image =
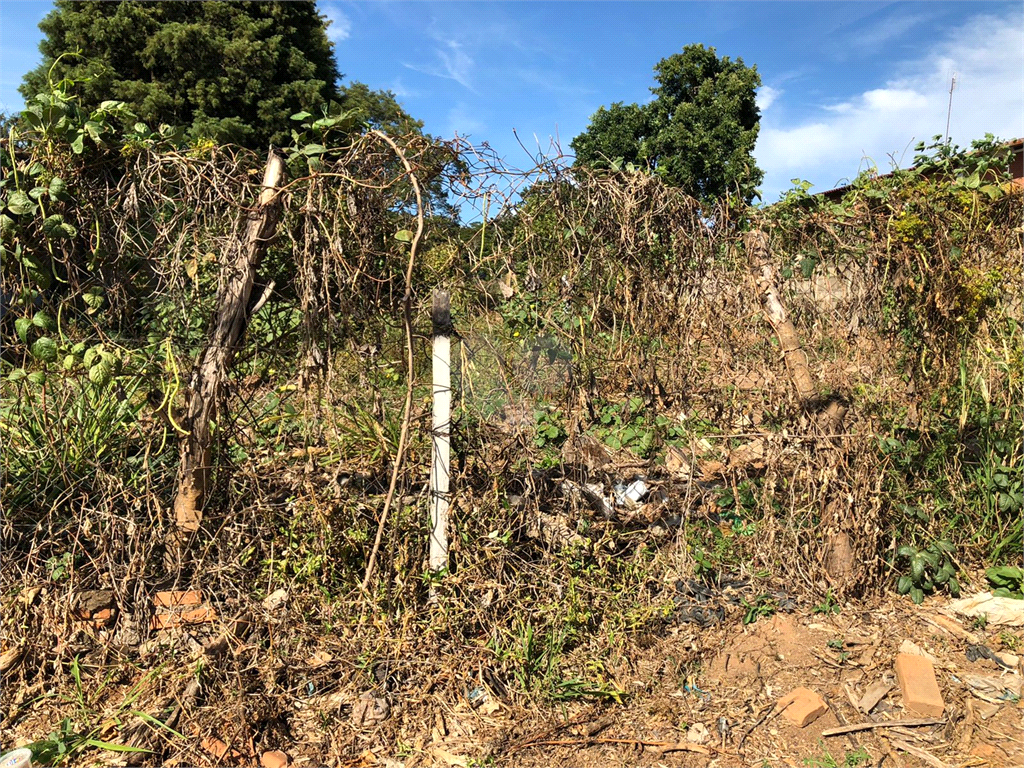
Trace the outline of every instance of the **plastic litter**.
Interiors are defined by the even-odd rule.
[[[644,476],[638,476],[627,483],[617,483],[614,488],[614,493],[616,505],[625,507],[631,509],[637,507],[640,503],[649,493],[649,488],[646,483]]]
[[[0,756],[0,768],[32,768],[32,753],[30,749],[26,748],[19,748]]]
[[[988,624],[1020,627],[1024,625],[1024,600],[995,596],[991,593],[981,593],[976,595],[952,601],[948,604],[947,609],[951,611],[973,617],[985,616]]]

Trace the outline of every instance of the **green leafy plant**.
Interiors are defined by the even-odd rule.
[[[765,617],[769,617],[775,614],[778,608],[777,604],[771,596],[767,595],[759,595],[752,603],[748,603],[745,599],[741,599],[742,604],[746,610],[742,623],[746,625],[756,622],[760,618]]]
[[[563,425],[560,411],[554,410],[539,409],[534,412],[535,426],[535,433],[534,444],[540,448],[560,445],[565,439],[567,435]]]
[[[993,595],[1017,599],[1024,599],[1024,569],[1017,566],[999,566],[986,569],[986,578],[994,588]]]
[[[76,756],[90,747],[121,753],[149,753],[150,750],[102,741],[90,735],[77,732],[71,718],[65,718],[56,730],[52,732],[45,739],[26,745],[32,753],[33,764],[56,766],[68,764],[75,758],[76,763],[81,760]]]
[[[938,540],[922,550],[907,544],[898,548],[897,554],[907,562],[910,572],[900,576],[897,586],[898,593],[902,595],[909,594],[916,604],[920,604],[926,594],[931,594],[938,588],[945,587],[953,598],[960,595],[960,584],[955,575],[957,570],[950,557],[954,549],[953,544],[947,540]]]
[[[840,613],[841,609],[836,600],[831,589],[827,590],[823,601],[812,608],[812,614],[834,615]]]

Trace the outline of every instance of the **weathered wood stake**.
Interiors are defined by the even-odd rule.
[[[178,539],[199,529],[202,522],[202,508],[208,488],[211,465],[211,424],[217,421],[217,407],[232,361],[249,322],[248,306],[260,261],[275,231],[282,209],[279,188],[285,169],[282,157],[271,150],[267,162],[257,207],[250,216],[243,236],[237,245],[218,292],[216,314],[211,327],[208,341],[193,371],[185,413],[185,426],[190,432],[182,439],[174,511]]]
[[[433,295],[432,320],[432,355],[433,411],[431,485],[431,531],[428,564],[430,572],[437,572],[448,566],[448,538],[447,531],[450,501],[450,437],[451,415],[451,331],[450,296],[447,291],[435,290]]]

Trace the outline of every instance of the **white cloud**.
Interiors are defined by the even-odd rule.
[[[821,104],[817,111],[797,120],[787,119],[776,110],[763,120],[755,155],[765,173],[765,202],[773,202],[794,175],[813,181],[817,190],[824,190],[856,175],[862,157],[874,162],[882,173],[890,170],[892,162],[907,166],[907,149],[917,142],[945,132],[951,76],[957,75],[950,124],[951,140],[963,146],[989,132],[1007,140],[1024,135],[1024,30],[1018,10],[1001,17],[977,16],[935,44],[920,58],[897,65],[895,76],[880,87],[870,89],[836,104]]]
[[[438,62],[431,64],[415,64],[403,63],[406,68],[429,75],[453,80],[469,90],[474,90],[471,84],[471,76],[474,66],[474,60],[464,49],[459,41],[452,39],[438,40],[442,44],[434,50]]]
[[[756,102],[759,109],[763,113],[773,104],[782,93],[781,90],[768,86],[763,86],[758,89],[756,96]]]
[[[330,40],[336,43],[343,41],[349,38],[351,33],[351,21],[341,10],[338,4],[333,2],[323,3],[321,7],[322,14],[327,17],[328,21],[327,35]]]

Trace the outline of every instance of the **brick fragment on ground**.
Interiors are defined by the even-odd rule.
[[[161,613],[153,616],[150,625],[150,629],[155,630],[168,629],[182,626],[187,624],[210,623],[216,620],[216,613],[210,607],[202,607],[197,609],[175,613]]]
[[[781,711],[782,715],[799,727],[804,728],[826,712],[829,708],[820,695],[806,687],[798,687],[779,700],[776,709]]]
[[[284,752],[277,750],[264,752],[260,761],[263,768],[285,768],[289,763],[289,756]]]
[[[218,738],[214,737],[206,737],[202,739],[202,747],[209,753],[219,760],[226,756],[233,759],[237,759],[242,757],[241,753],[237,750],[232,748],[230,750],[227,744]]]
[[[933,664],[925,657],[912,654],[899,653],[896,662],[896,671],[903,697],[904,705],[907,709],[926,717],[940,717],[944,710],[944,704],[935,673]]]
[[[200,591],[196,590],[190,590],[188,591],[163,591],[155,593],[153,600],[154,604],[159,607],[170,607],[193,606],[201,604],[202,600],[202,595]]]

